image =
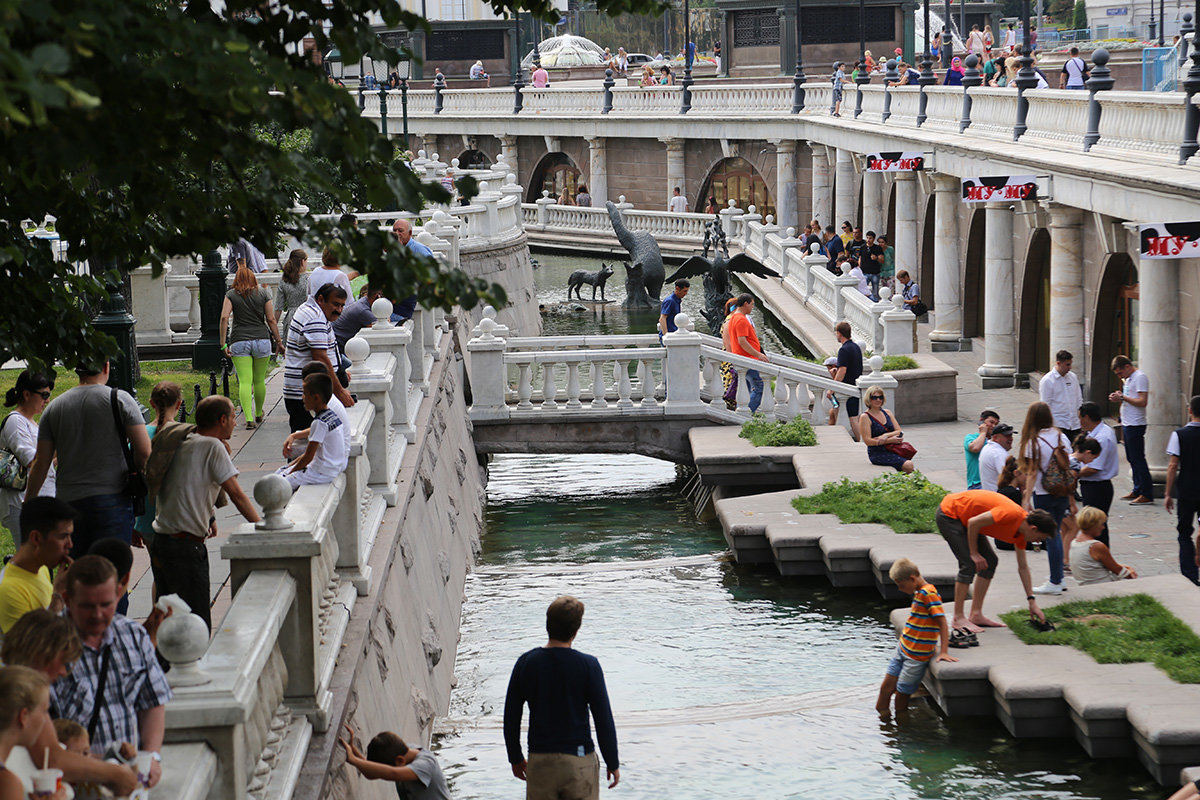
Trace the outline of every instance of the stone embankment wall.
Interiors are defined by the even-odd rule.
[[[476,249],[465,247],[460,251],[460,268],[468,274],[501,285],[507,294],[508,304],[497,309],[497,321],[507,326],[516,336],[538,336],[541,332],[541,323],[535,291],[533,269],[524,228],[515,228],[515,235],[507,242],[499,244],[492,242],[486,247]],[[481,317],[482,305],[463,313],[463,326],[469,330],[476,325]]]
[[[486,475],[476,458],[464,397],[464,370],[450,336],[446,336],[430,378],[430,393],[417,418],[416,442],[407,447],[398,482],[398,504],[389,510],[370,559],[374,577],[370,594],[356,603],[331,683],[334,698],[333,723],[325,734],[314,736],[296,793],[296,800],[312,798],[395,798],[395,789],[392,783],[365,780],[344,764],[344,752],[337,742],[343,721],[353,726],[363,744],[379,731],[394,730],[415,746],[428,746],[433,716],[447,712],[453,676],[465,577],[479,551]]]

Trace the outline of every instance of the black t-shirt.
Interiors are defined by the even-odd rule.
[[[860,240],[852,239],[846,249],[852,261],[858,262],[860,255],[866,246],[865,240]]]
[[[863,367],[862,352],[858,345],[851,340],[847,340],[838,348],[837,367],[846,367],[846,371],[842,379],[843,383],[854,385],[857,379],[862,375]]]
[[[866,245],[862,250],[862,255],[860,259],[860,266],[864,274],[880,274],[882,267],[882,260],[875,260],[875,256],[883,256],[884,252],[883,248],[876,244]]]
[[[827,253],[829,257],[828,264],[831,269],[836,265],[837,255],[845,249],[840,237],[835,235],[826,242]]]

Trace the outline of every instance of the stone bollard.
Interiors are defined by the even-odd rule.
[[[211,682],[211,676],[199,668],[200,659],[205,655],[209,645],[209,630],[203,619],[193,613],[189,605],[177,595],[171,594],[157,599],[156,607],[165,612],[172,612],[160,624],[157,639],[157,649],[172,666],[167,676],[169,685],[173,688],[204,685]]]
[[[810,253],[803,258],[806,269],[803,290],[803,299],[806,305],[814,293],[817,277],[817,270],[827,270],[828,260],[826,256],[820,254],[818,245],[813,243],[810,247]]]
[[[156,278],[153,274],[153,268],[149,266],[140,267],[131,271],[130,280],[132,312],[136,315],[136,330],[138,341],[143,344],[168,344],[172,342],[172,333],[170,325],[170,312],[166,279],[172,270],[170,264],[164,264],[160,273]]]
[[[845,307],[847,302],[843,293],[843,288],[849,288],[856,292],[858,287],[859,279],[848,275],[834,276],[833,280],[834,286],[834,322],[846,319]]]
[[[896,295],[891,298],[893,304],[893,308],[881,314],[884,333],[882,347],[876,346],[877,351],[890,355],[900,355],[911,354],[915,352],[914,344],[916,336],[916,329],[917,321],[915,315],[906,308],[901,307],[902,299],[900,295]]]
[[[879,291],[880,301],[872,304],[871,309],[874,319],[872,338],[876,350],[880,349],[885,339],[885,333],[882,315],[895,307],[893,303],[893,290],[886,286],[881,286]]]
[[[539,230],[544,230],[547,226],[549,222],[549,206],[556,204],[556,199],[551,197],[549,190],[542,190],[542,196],[535,201],[537,208],[537,226]]]
[[[722,209],[718,212],[721,218],[722,223],[722,227],[726,234],[728,240],[732,241],[740,238],[740,230],[738,224],[738,220],[744,212],[736,206],[736,200],[730,199],[726,208]]]
[[[410,365],[410,383],[421,391],[423,395],[428,396],[430,389],[428,381],[429,370],[432,366],[432,358],[427,368],[425,357],[425,328],[424,317],[430,313],[418,305],[414,310],[412,318],[404,326],[411,333],[411,339],[407,349]]]
[[[700,362],[701,336],[690,330],[692,321],[689,315],[681,313],[675,316],[676,331],[663,336],[663,344],[666,349],[664,372],[666,387],[666,398],[664,404],[665,416],[685,415],[702,413],[706,406],[701,399]]]
[[[796,229],[793,227],[788,227],[779,243],[781,257],[778,270],[785,281],[791,272],[791,260],[789,257],[789,250],[802,247],[804,241],[796,237]]]
[[[467,343],[467,350],[470,355],[471,372],[472,404],[469,410],[472,420],[503,420],[509,418],[509,410],[506,403],[507,376],[503,359],[507,341],[494,335],[497,325],[493,319],[484,316],[477,328],[480,333]]]
[[[475,204],[483,206],[485,210],[481,220],[480,235],[486,238],[494,237],[499,233],[498,206],[500,196],[499,192],[491,192],[489,181],[480,181],[479,186],[479,192],[473,200]]]
[[[895,394],[899,383],[895,377],[882,371],[883,359],[881,355],[877,354],[872,356],[864,362],[864,367],[867,371],[855,381],[860,394],[860,408],[866,409],[868,405],[865,398],[868,389],[875,387],[881,388],[885,394],[885,407],[895,409]]]
[[[1084,152],[1090,151],[1091,147],[1100,140],[1099,128],[1102,109],[1097,96],[1098,92],[1111,90],[1115,82],[1107,65],[1110,58],[1109,52],[1104,48],[1098,48],[1091,54],[1094,65],[1085,84],[1089,92],[1089,99],[1087,129],[1083,140]],[[1188,102],[1188,109],[1192,110],[1192,103]]]
[[[411,363],[408,352],[413,335],[409,326],[397,327],[389,320],[393,310],[392,303],[385,298],[379,298],[372,305],[372,311],[376,317],[376,324],[369,329],[360,330],[359,336],[367,342],[375,353],[390,353],[396,360],[392,382],[389,392],[392,410],[392,423],[409,443],[415,442],[415,417],[419,403],[410,403],[410,393],[413,388],[410,383]]]
[[[967,56],[965,62],[966,69],[962,81],[964,89],[963,94],[963,104],[962,117],[960,121],[960,133],[964,132],[971,124],[971,116],[972,100],[969,89],[982,85],[983,78],[978,68],[979,64],[979,57],[973,53]]]

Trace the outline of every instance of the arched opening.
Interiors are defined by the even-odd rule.
[[[542,197],[542,191],[548,191],[550,197],[559,197],[565,188],[573,198],[580,180],[581,171],[572,159],[567,154],[560,152],[552,152],[542,157],[534,171],[527,193],[527,202],[534,202]]]
[[[923,229],[920,256],[920,277],[918,281],[922,300],[931,308],[935,308],[934,300],[935,292],[934,246],[936,218],[935,199],[932,193],[927,199],[923,225]]]
[[[886,229],[889,240],[889,244],[894,247],[896,243],[895,239],[896,221],[896,184],[893,179],[887,186],[886,192],[887,194]],[[927,305],[930,301],[926,300]]]
[[[984,289],[984,260],[986,225],[984,209],[974,209],[969,224],[964,263],[963,292],[963,337],[968,338],[983,335]]]
[[[469,149],[462,152],[458,157],[459,167],[463,169],[485,169],[491,167],[492,163],[492,159],[486,154],[481,151],[474,149]]]
[[[1118,354],[1126,354],[1137,363],[1138,357],[1137,327],[1139,291],[1137,270],[1131,257],[1124,252],[1110,255],[1103,271],[1094,314],[1094,329],[1092,343],[1092,360],[1088,396],[1105,407],[1108,394],[1119,389],[1119,381],[1110,369],[1111,359]]]
[[[709,172],[698,197],[706,199],[710,196],[715,197],[717,208],[727,207],[729,199],[734,199],[739,208],[748,209],[750,205],[755,205],[757,213],[765,219],[766,215],[776,215],[774,199],[769,191],[766,183],[751,163],[744,158],[734,157],[721,160]]]
[[[1189,393],[1189,397],[1200,395],[1200,331],[1197,332],[1196,340],[1193,346],[1193,352],[1197,355],[1193,364],[1193,370],[1191,386],[1191,390]]]
[[[1050,237],[1047,229],[1039,228],[1034,230],[1027,249],[1019,312],[1018,371],[1026,373],[1035,372],[1045,372],[1050,368],[1049,337],[1050,330],[1049,285]]]

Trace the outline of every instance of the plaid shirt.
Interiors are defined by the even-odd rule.
[[[51,688],[51,714],[56,718],[72,719],[86,728],[92,716],[104,649],[111,648],[111,654],[99,720],[91,744],[94,752],[101,753],[110,742],[139,744],[138,713],[164,704],[173,697],[162,670],[157,661],[149,636],[141,625],[118,613],[104,635],[100,650],[84,645],[82,657],[72,666],[70,674],[54,682]]]

